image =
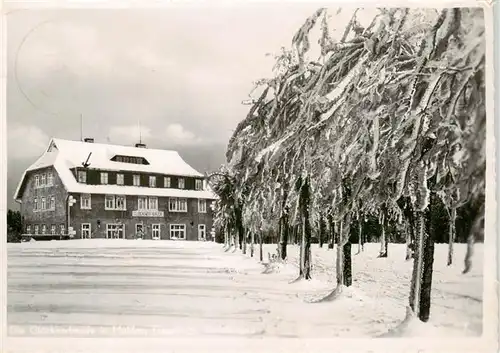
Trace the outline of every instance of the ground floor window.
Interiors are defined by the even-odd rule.
[[[153,224],[152,227],[152,237],[155,241],[156,240],[160,239],[160,224]]]
[[[170,227],[170,239],[177,240],[175,239],[180,239],[185,240],[186,238],[186,225],[184,224],[171,224]]]
[[[82,223],[81,226],[81,237],[82,239],[86,239],[91,238],[91,224],[89,223]]]
[[[198,227],[198,240],[202,241],[206,240],[206,225],[204,224],[199,224]]]
[[[124,225],[122,224],[107,224],[106,227],[106,237],[109,238],[124,238]]]
[[[144,236],[144,227],[142,223],[139,223],[135,225],[136,234],[136,238],[141,238],[141,240]]]

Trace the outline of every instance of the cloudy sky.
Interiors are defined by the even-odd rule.
[[[274,60],[265,53],[278,53],[282,46],[289,46],[296,30],[319,6],[313,3],[287,4],[286,8],[272,3],[234,6],[183,7],[143,10],[122,9],[48,10],[16,10],[7,15],[8,65],[7,104],[8,168],[8,206],[15,206],[11,196],[22,173],[43,151],[51,137],[80,139],[80,116],[83,116],[83,137],[94,137],[96,141],[128,145],[138,142],[140,120],[143,141],[153,148],[174,148],[199,171],[213,170],[223,163],[226,144],[238,122],[245,117],[248,107],[240,103],[247,98],[255,80],[270,75]]]

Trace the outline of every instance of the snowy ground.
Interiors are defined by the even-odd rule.
[[[8,315],[9,335],[62,336],[135,336],[184,337],[188,336],[249,337],[349,338],[378,336],[399,325],[405,316],[412,263],[405,261],[405,245],[389,245],[389,258],[377,259],[379,244],[366,244],[364,252],[356,256],[357,246],[353,246],[353,286],[336,302],[310,303],[311,299],[319,298],[335,287],[335,252],[313,245],[313,280],[288,283],[298,275],[296,268],[298,247],[289,246],[290,261],[277,272],[262,274],[263,266],[254,258],[230,251],[225,253],[221,244],[194,242],[110,240],[75,240],[8,244]],[[474,266],[470,274],[461,275],[465,245],[456,245],[454,266],[446,267],[447,245],[436,245],[431,316],[425,335],[452,336],[460,337],[480,335],[482,330],[482,244],[475,247]],[[275,249],[275,245],[265,245],[265,257]]]

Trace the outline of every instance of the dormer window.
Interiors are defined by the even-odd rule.
[[[156,176],[149,176],[149,186],[152,187],[156,187]]]
[[[100,175],[100,180],[101,184],[108,184],[108,173],[106,172],[101,172]]]
[[[133,175],[133,185],[136,186],[140,186],[140,175]]]
[[[81,183],[86,183],[87,175],[86,171],[78,171],[78,182]]]

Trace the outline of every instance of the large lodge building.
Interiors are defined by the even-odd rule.
[[[20,203],[24,226],[24,238],[125,238],[197,240],[212,240],[213,211],[211,206],[216,197],[210,190],[204,177],[185,162],[176,151],[149,149],[143,144],[137,144],[133,147],[96,143],[90,138],[80,142],[53,138],[42,156],[24,172],[14,197]]]

